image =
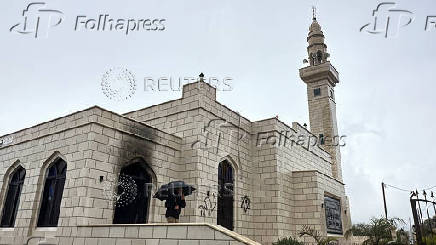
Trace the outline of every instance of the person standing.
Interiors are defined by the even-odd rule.
[[[186,204],[185,199],[182,188],[178,188],[177,190],[176,188],[176,193],[171,192],[165,203],[166,211],[165,217],[166,217],[168,223],[177,223],[179,222],[179,218],[181,211],[182,208],[185,208]]]

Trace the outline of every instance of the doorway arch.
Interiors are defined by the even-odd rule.
[[[222,226],[230,230],[234,230],[234,193],[235,187],[234,183],[235,179],[235,170],[232,166],[229,161],[225,160],[220,162],[218,168],[218,189],[217,212],[217,224]]]
[[[144,224],[148,222],[149,214],[151,203],[151,186],[153,183],[153,174],[147,164],[142,161],[132,161],[134,162],[122,168],[118,177],[118,183],[116,192],[119,197],[115,205],[113,224]]]

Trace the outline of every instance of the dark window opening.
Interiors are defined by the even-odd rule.
[[[138,162],[122,168],[118,179],[117,192],[118,198],[115,204],[115,210],[113,222],[115,224],[142,224],[147,223],[150,199],[151,195],[151,188],[152,179],[151,175],[147,172],[142,163]]]
[[[61,203],[65,182],[66,179],[67,163],[61,159],[59,159],[46,170],[46,174],[43,193],[41,206],[37,226],[40,227],[56,227],[58,224]]]
[[[217,224],[222,226],[230,230],[234,229],[233,225],[234,207],[233,209],[234,197],[234,171],[232,167],[228,161],[224,161],[219,164],[218,171],[218,185],[217,220]]]
[[[315,88],[314,91],[314,96],[320,96],[321,94],[321,88]]]
[[[2,215],[1,223],[1,227],[14,227],[16,217],[19,205],[20,198],[26,173],[24,167],[18,166],[11,175],[8,187]]]
[[[318,64],[321,64],[323,61],[323,55],[321,51],[318,51],[317,54],[317,60]]]
[[[319,134],[319,140],[321,145],[324,145],[325,143],[325,139],[323,134]]]

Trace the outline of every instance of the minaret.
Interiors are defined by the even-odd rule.
[[[339,81],[339,74],[328,60],[329,56],[327,52],[327,46],[324,42],[324,35],[318,22],[314,10],[313,21],[309,29],[309,33],[307,39],[308,45],[307,49],[309,61],[305,60],[305,62],[310,64],[306,67],[300,69],[300,77],[307,85],[307,91],[309,111],[310,129],[313,134],[318,137],[318,144],[328,152],[329,152],[332,158],[332,176],[342,182],[341,159],[339,145],[339,140],[336,116],[336,106],[334,92],[334,87]]]

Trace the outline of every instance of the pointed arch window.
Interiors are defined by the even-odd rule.
[[[57,226],[59,217],[61,203],[65,182],[66,178],[67,164],[63,159],[59,159],[50,166],[46,171],[44,189],[43,193],[41,206],[39,214],[38,223],[37,227],[53,227]]]
[[[152,175],[147,171],[148,167],[145,162],[140,161],[131,164],[121,169],[118,180],[117,193],[120,196],[115,204],[115,209],[113,223],[116,224],[142,224],[147,223],[150,203],[151,191],[149,187],[152,182]]]
[[[228,161],[224,161],[219,164],[218,169],[218,190],[217,213],[217,224],[222,226],[230,230],[234,229],[233,221],[234,219],[234,169]]]
[[[26,173],[24,167],[18,166],[11,175],[7,190],[6,198],[4,204],[0,226],[3,227],[14,227],[15,221],[17,214],[20,198]]]

